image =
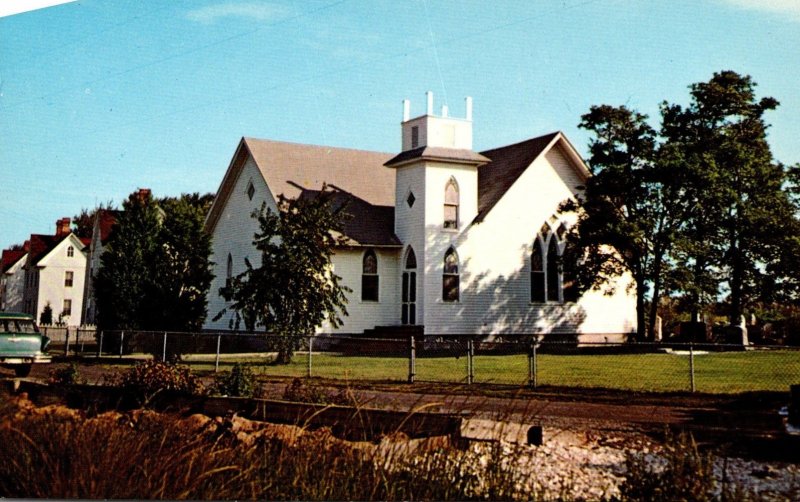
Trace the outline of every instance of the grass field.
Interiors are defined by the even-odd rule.
[[[588,387],[657,392],[688,391],[691,387],[689,356],[684,354],[653,353],[649,354],[580,355],[538,354],[536,361],[537,384],[543,386]],[[752,391],[787,391],[790,384],[800,383],[800,351],[782,350],[702,353],[694,356],[695,391],[709,393],[736,393]],[[316,377],[349,380],[408,381],[408,359],[401,357],[370,357],[315,353],[312,358],[312,376]],[[474,383],[527,385],[529,362],[526,355],[478,355],[474,357]],[[467,357],[418,357],[416,361],[416,382],[467,382]],[[308,375],[308,355],[300,352],[289,366],[268,365],[269,357],[259,356],[243,360],[252,364],[257,373],[270,376],[302,377]],[[213,365],[202,363],[196,355],[188,358],[196,369],[213,369]],[[233,359],[223,359],[223,363],[232,363]]]

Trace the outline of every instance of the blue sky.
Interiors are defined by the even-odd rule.
[[[23,241],[32,233],[53,233],[56,220],[109,200],[119,203],[137,187],[150,187],[157,196],[216,191],[241,136],[393,152],[399,150],[403,98],[411,99],[412,116],[424,113],[424,91],[433,90],[437,112],[445,102],[454,116],[464,116],[464,96],[474,98],[474,138],[476,151],[496,147],[561,129],[584,154],[588,137],[576,124],[592,104],[624,104],[650,115],[655,125],[660,101],[687,103],[689,84],[709,79],[715,71],[730,69],[753,76],[760,96],[774,96],[782,105],[768,116],[773,153],[782,163],[800,163],[800,0],[733,0],[645,1],[623,0],[500,1],[406,1],[324,0],[306,2],[238,0],[82,0],[49,8],[0,18],[0,249]]]

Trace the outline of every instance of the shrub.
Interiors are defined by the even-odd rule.
[[[214,385],[214,391],[221,395],[239,397],[251,397],[255,394],[256,388],[256,379],[252,369],[237,362],[230,371],[216,377]]]
[[[79,380],[79,368],[77,363],[73,361],[68,366],[54,369],[49,371],[49,382],[54,385],[72,385],[80,383]]]
[[[202,394],[205,389],[200,381],[191,371],[188,367],[176,364],[150,360],[137,364],[122,375],[119,384],[124,388],[132,392],[137,398],[146,400],[163,391],[172,391],[193,394]]]
[[[295,378],[286,388],[282,397],[285,400],[290,401],[329,405],[331,404],[340,405],[357,405],[354,398],[345,391],[333,392],[321,386],[306,382],[299,378]]]

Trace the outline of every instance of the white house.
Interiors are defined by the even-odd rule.
[[[28,241],[21,249],[9,249],[3,250],[0,260],[0,311],[11,312],[20,312],[23,307],[24,281],[25,277],[24,267],[27,257]]]
[[[70,218],[62,218],[56,222],[56,235],[46,235],[34,234],[30,237],[29,250],[24,267],[25,273],[23,300],[23,311],[35,316],[38,321],[46,305],[51,305],[54,322],[61,321],[70,326],[80,325],[83,301],[84,279],[87,260],[85,248],[88,241],[84,242],[70,231]]]
[[[612,296],[592,291],[576,299],[556,260],[564,249],[566,232],[575,216],[557,213],[561,202],[577,195],[590,172],[564,134],[557,132],[479,153],[472,150],[472,101],[467,97],[465,118],[450,117],[445,106],[440,116],[434,116],[432,95],[428,93],[426,114],[411,119],[409,102],[404,100],[401,153],[393,154],[242,138],[226,173],[205,223],[213,238],[214,281],[209,294],[209,329],[228,329],[231,313],[215,322],[211,319],[226,306],[218,292],[228,278],[243,271],[246,256],[257,266],[257,253],[251,242],[258,226],[250,214],[264,202],[274,210],[279,193],[291,197],[314,193],[325,183],[338,192],[337,196],[348,201],[347,210],[354,216],[344,225],[348,243],[337,250],[333,260],[334,270],[351,289],[344,325],[334,331],[343,334],[374,333],[397,326],[416,326],[423,334],[531,334],[575,336],[582,341],[618,340],[635,331],[635,301],[623,285]],[[330,326],[322,326],[320,332],[334,332]]]

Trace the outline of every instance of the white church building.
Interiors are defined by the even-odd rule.
[[[355,335],[395,330],[399,325],[429,335],[458,334],[532,334],[589,341],[619,341],[636,330],[635,300],[623,283],[612,295],[591,291],[577,299],[558,264],[574,214],[558,214],[559,204],[577,196],[590,171],[561,131],[478,153],[473,150],[472,100],[467,97],[465,118],[449,117],[447,107],[434,116],[432,94],[428,92],[426,114],[411,118],[409,100],[403,101],[402,144],[400,154],[394,154],[242,138],[220,186],[205,225],[211,234],[215,278],[210,289],[207,329],[230,329],[231,312],[215,322],[212,318],[227,305],[218,293],[228,278],[245,270],[245,257],[258,266],[258,252],[251,242],[258,228],[251,214],[264,203],[274,211],[279,193],[292,198],[317,192],[325,182],[347,206],[352,218],[345,223],[346,245],[337,249],[333,261],[334,271],[352,291],[342,327],[321,326],[319,332]]]

